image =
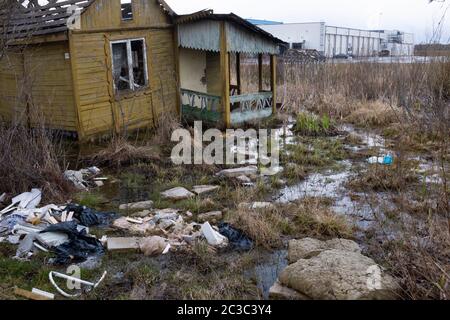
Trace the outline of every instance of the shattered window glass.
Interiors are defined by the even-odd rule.
[[[132,6],[131,0],[121,0],[121,8],[122,20],[131,20],[133,19],[133,15]]]
[[[144,44],[142,40],[139,40],[135,41],[131,41],[131,45],[133,65],[133,74],[134,82],[135,86],[144,86],[146,85],[145,68],[145,62],[143,44]]]
[[[127,43],[116,43],[112,45],[113,57],[113,65],[114,67],[113,74],[115,86],[118,91],[123,90],[130,89],[130,85],[129,68],[127,54]]]
[[[146,63],[146,56],[145,43],[143,39],[137,40],[126,40],[114,42],[112,43],[113,75],[115,89],[119,91],[126,90],[136,90],[147,85],[148,83],[148,79]]]

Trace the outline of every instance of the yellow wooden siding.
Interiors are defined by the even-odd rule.
[[[112,132],[114,128],[129,130],[139,128],[153,126],[158,115],[165,110],[167,112],[176,112],[176,81],[173,35],[172,29],[154,30],[148,30],[93,33],[74,33],[72,53],[75,65],[79,102],[80,123],[83,136],[87,137],[98,134]],[[114,93],[112,81],[110,42],[116,40],[131,39],[144,38],[146,43],[149,78],[149,86],[140,90],[119,95]]]
[[[77,120],[74,101],[72,77],[70,63],[70,56],[68,60],[65,55],[69,53],[68,43],[66,42],[48,43],[27,48],[24,53],[24,66],[25,72],[28,78],[29,93],[31,97],[30,114],[31,125],[35,125],[35,121],[34,115],[39,115],[41,112],[44,117],[46,126],[53,129],[59,129],[69,131],[77,131]]]
[[[51,129],[59,129],[67,131],[77,131],[77,121],[73,96],[70,60],[65,59],[65,53],[69,53],[67,42],[56,42],[37,45],[31,45],[25,48],[20,56],[16,54],[14,60],[9,53],[6,62],[2,60],[0,74],[0,112],[6,120],[20,120],[33,126],[44,116],[45,126]]]
[[[132,0],[133,10],[133,20],[126,21],[122,21],[120,0],[96,0],[83,14],[81,20],[81,31],[115,28],[133,28],[154,25],[169,24],[171,19],[162,11],[156,0]]]
[[[19,52],[8,52],[0,61],[0,120],[7,121],[11,121],[18,116],[25,113],[25,105],[23,99],[21,99],[23,90],[23,55]]]

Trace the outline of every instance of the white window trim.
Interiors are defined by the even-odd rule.
[[[113,44],[125,43],[127,50],[127,56],[129,72],[129,90],[136,91],[135,87],[133,69],[133,63],[131,45],[131,41],[143,41],[143,48],[145,79],[145,87],[149,86],[149,80],[147,60],[147,50],[146,45],[145,38],[135,38],[131,39],[113,41],[110,41],[110,46],[112,65],[113,79],[114,77],[114,69],[115,71],[114,65],[113,48]],[[114,90],[117,90],[115,81],[113,81]]]

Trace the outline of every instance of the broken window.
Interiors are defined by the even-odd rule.
[[[121,0],[121,8],[122,20],[132,20],[133,18],[133,13],[131,0]]]
[[[143,39],[137,39],[135,40],[125,40],[112,42],[111,46],[112,52],[113,76],[115,89],[119,91],[126,90],[136,90],[147,85],[148,83],[148,78],[145,43]]]

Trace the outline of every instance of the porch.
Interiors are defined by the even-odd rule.
[[[228,128],[240,125],[246,122],[262,119],[270,116],[276,112],[276,57],[280,41],[244,20],[234,15],[217,15],[207,12],[203,12],[192,15],[180,17],[177,22],[178,46],[178,60],[180,72],[180,110],[183,117],[192,120],[200,120]],[[243,54],[253,57],[258,64],[258,90],[254,92],[243,92],[241,62]],[[264,61],[269,61],[270,79],[264,78],[263,67]],[[265,80],[269,80],[270,84],[268,88],[264,86]]]

